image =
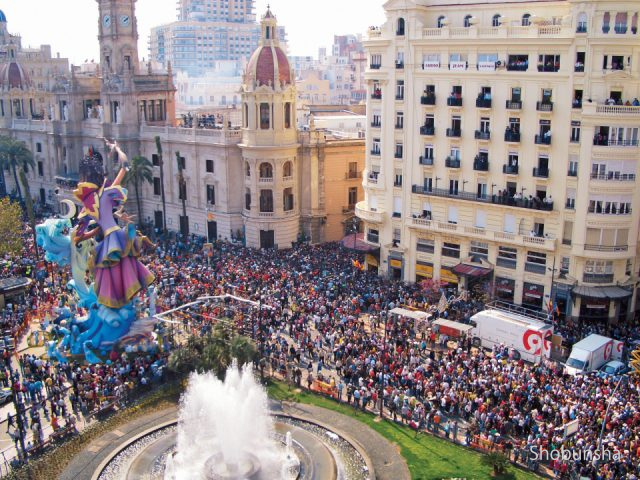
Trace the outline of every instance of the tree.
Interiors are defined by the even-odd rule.
[[[138,213],[138,225],[142,225],[142,216],[140,192],[140,184],[144,182],[149,183],[153,183],[153,177],[152,164],[146,157],[140,156],[135,156],[131,161],[130,167],[124,178],[124,182],[126,185],[133,184],[136,196],[136,200]]]
[[[31,196],[30,189],[26,173],[24,169],[20,168],[19,173],[19,177],[24,189],[25,194],[25,198],[24,198],[27,214],[32,232],[34,245],[34,251],[37,259],[39,260],[39,251],[36,239],[36,228],[34,211],[33,206],[33,200]]]
[[[176,150],[176,155],[178,170],[179,194],[180,198],[182,202],[182,209],[183,213],[180,228],[181,226],[181,233],[188,236],[189,232],[188,223],[186,223],[187,214],[186,211],[186,185],[183,172],[184,166],[184,159],[180,156],[180,152]],[[185,222],[183,227],[183,222]]]
[[[501,453],[497,452],[491,452],[481,458],[481,462],[485,465],[491,467],[493,470],[493,476],[497,476],[505,473],[509,465],[509,461],[507,457]]]
[[[19,198],[23,200],[22,192],[18,180],[18,170],[22,169],[26,172],[28,172],[29,167],[34,168],[35,166],[33,155],[24,142],[13,139],[9,137],[4,136],[0,138],[0,164],[11,169]]]
[[[161,197],[162,205],[163,223],[162,232],[166,232],[166,202],[164,184],[164,170],[163,155],[161,141],[160,136],[156,136],[155,140],[157,151],[160,174]]]
[[[22,251],[23,245],[23,241],[21,235],[23,229],[22,222],[22,210],[19,204],[15,202],[11,202],[8,198],[0,198],[0,256],[11,255],[17,255]]]

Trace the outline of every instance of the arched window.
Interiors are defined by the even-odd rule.
[[[405,34],[405,21],[403,18],[399,18],[397,24],[397,29],[396,34],[399,36],[404,36]]]
[[[495,14],[492,19],[492,26],[495,27],[499,27],[501,23],[501,15],[499,14]]]
[[[245,162],[245,168],[246,176],[249,177],[251,176],[251,171],[250,164],[247,162]]]
[[[273,178],[273,168],[271,164],[266,162],[264,162],[260,164],[259,170],[260,178]]]
[[[437,22],[437,28],[443,28],[443,27],[445,24],[445,16],[439,16]]]
[[[287,129],[291,128],[291,104],[290,102],[286,102],[284,106],[284,127]]]
[[[524,26],[529,26],[530,24],[530,19],[531,15],[527,13],[522,16],[522,20],[521,25]]]
[[[627,31],[628,12],[617,12],[615,19],[615,26],[614,26],[616,34],[625,34]]]
[[[294,200],[293,189],[291,188],[286,188],[283,192],[283,210],[285,211],[289,211],[293,210],[294,206]]]
[[[471,23],[472,15],[466,15],[464,18],[464,27],[467,28],[471,26]]]
[[[587,15],[585,12],[581,12],[577,17],[577,21],[576,32],[579,33],[586,33],[587,31]]]
[[[260,128],[263,129],[269,129],[270,127],[270,107],[268,103],[261,103],[260,106]]]
[[[284,163],[283,170],[283,176],[284,178],[291,177],[292,175],[292,163],[289,161],[288,161]]]
[[[273,202],[273,193],[271,189],[267,190],[260,190],[260,212],[265,213],[269,213],[274,211]]]
[[[610,12],[605,12],[603,16],[603,18],[602,29],[603,33],[608,33],[610,29],[610,23],[611,17]]]
[[[248,188],[246,188],[245,193],[245,208],[246,210],[250,210],[251,208],[251,190]]]

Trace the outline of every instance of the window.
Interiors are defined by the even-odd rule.
[[[399,18],[397,24],[396,36],[401,36],[405,35],[405,21],[403,18]]]
[[[418,238],[417,241],[416,249],[418,252],[427,253],[434,253],[435,249],[435,247],[434,240],[424,239]]]
[[[373,69],[378,69],[381,67],[382,59],[382,55],[380,54],[372,54],[371,57],[370,63],[370,67]]]
[[[269,179],[273,178],[273,168],[271,164],[269,163],[264,162],[260,164],[259,172],[260,170],[260,178],[265,179]]]
[[[580,137],[581,125],[580,121],[572,121],[571,124],[571,134],[570,141],[573,143],[579,143],[580,141]]]
[[[577,18],[577,22],[576,33],[586,33],[587,31],[587,14],[584,12],[580,12]]]
[[[185,170],[186,168],[186,161],[185,157],[179,157],[177,160],[177,162],[179,170]]]
[[[206,187],[207,203],[213,205],[215,205],[215,189],[214,185],[207,185]]]
[[[516,220],[514,215],[510,214],[505,214],[504,217],[504,225],[503,229],[505,233],[509,233],[514,234],[516,233]]]
[[[511,247],[499,246],[498,249],[497,262],[497,266],[505,268],[515,269],[517,262],[517,249]]]
[[[565,275],[569,273],[570,265],[570,257],[561,257],[560,268],[559,272],[561,275]]]
[[[206,173],[214,173],[214,160],[206,160]]]
[[[478,228],[482,228],[482,229],[486,228],[487,212],[483,210],[477,210],[476,213],[476,217],[475,226]]]
[[[404,117],[403,112],[396,112],[396,121],[395,128],[398,129],[403,129],[404,121]]]
[[[154,167],[158,167],[160,166],[159,155],[157,154],[152,154],[152,164]]]
[[[524,54],[509,54],[507,60],[507,71],[528,71],[528,55]]]
[[[403,157],[403,144],[399,142],[397,142],[395,146],[395,153],[394,155],[396,159],[402,159]]]
[[[37,142],[36,145],[36,151],[37,153],[41,153],[42,151],[42,144],[39,142]]]
[[[378,138],[374,138],[372,147],[373,145],[372,151],[371,153],[375,155],[380,155],[380,139]]]
[[[396,84],[396,100],[400,100],[404,99],[404,80],[398,80]]]
[[[470,255],[480,257],[486,260],[488,257],[489,248],[488,243],[473,241],[471,241],[470,246]]]
[[[459,181],[456,179],[450,179],[449,184],[449,194],[452,195],[458,195]],[[453,208],[456,215],[456,221],[450,223],[457,223],[457,209],[454,207],[450,207],[450,211],[451,213],[451,208]],[[448,218],[451,218],[451,214],[450,217]]]
[[[615,19],[615,23],[614,30],[616,34],[625,34],[627,31],[627,24],[628,16],[627,12],[617,12]]]
[[[395,169],[394,174],[394,187],[400,187],[402,186],[403,178],[402,170],[400,169]]]
[[[529,26],[530,24],[530,19],[531,15],[527,13],[522,16],[521,26]]]
[[[499,27],[501,23],[501,15],[499,14],[495,14],[492,18],[492,26],[495,27]]]
[[[161,187],[160,178],[158,177],[153,177],[153,194],[156,196],[160,196],[161,194]]]
[[[283,210],[286,211],[290,211],[294,209],[294,200],[293,189],[291,188],[285,188],[283,192]]]
[[[379,243],[379,231],[376,229],[369,229],[367,235],[367,241],[371,242],[372,243]]]
[[[251,175],[251,170],[250,166],[248,162],[245,162],[245,173],[247,177],[250,177]]]
[[[402,51],[397,51],[396,54],[396,68],[400,69],[404,68],[404,52]]]
[[[576,52],[576,60],[574,66],[574,71],[577,72],[584,72],[585,66],[585,64],[586,52],[582,51],[583,52]]]
[[[604,33],[608,33],[610,29],[610,12],[605,12],[603,16],[602,28],[602,32]]]
[[[249,117],[249,110],[248,105],[249,104],[245,103],[244,106],[243,126],[248,129]],[[212,96],[211,101],[213,104],[213,98]]]
[[[558,72],[560,69],[560,55],[548,54],[542,54],[538,56],[538,72]]]
[[[525,266],[525,271],[538,274],[544,275],[546,272],[546,254],[541,252],[529,251],[528,250],[527,254]]]
[[[626,275],[630,276],[633,268],[633,263],[632,259],[628,259],[626,260],[625,271],[625,275]]]
[[[446,242],[443,243],[442,251],[442,255],[447,257],[456,258],[460,258],[460,246],[461,245],[452,243]]]
[[[354,206],[357,202],[358,192],[358,188],[356,187],[350,187],[348,191],[348,203],[349,207]]]
[[[284,128],[288,129],[291,128],[291,111],[292,105],[290,102],[286,102],[284,106]]]
[[[273,200],[273,194],[272,190],[260,190],[260,212],[265,213],[271,213],[274,211]]]
[[[286,178],[291,177],[292,175],[292,163],[289,161],[288,161],[284,163],[283,168],[283,177]],[[351,163],[350,166],[351,168]]]
[[[261,103],[260,106],[260,128],[263,129],[269,129],[270,127],[270,105],[267,103]]]
[[[245,193],[245,208],[246,210],[250,210],[251,208],[251,190],[248,188],[246,188]]]
[[[453,224],[457,224],[458,218],[458,214],[457,207],[452,206],[448,206],[448,223]]]
[[[575,209],[576,190],[572,188],[567,188],[565,208],[572,210]]]
[[[38,161],[37,164],[37,168],[38,176],[42,177],[43,175],[43,163],[42,161]]]

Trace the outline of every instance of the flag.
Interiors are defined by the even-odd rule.
[[[439,313],[443,313],[446,309],[448,305],[448,303],[445,295],[444,292],[443,292],[439,301],[438,305],[438,309]]]

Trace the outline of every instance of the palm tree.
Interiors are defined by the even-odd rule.
[[[24,189],[25,195],[25,203],[27,214],[32,231],[36,259],[39,260],[39,251],[36,239],[36,225],[34,212],[33,205],[33,200],[31,196],[30,189],[28,181],[25,170],[20,166],[19,173],[19,177]]]
[[[156,136],[155,140],[157,151],[160,174],[161,200],[162,202],[163,226],[162,229],[162,233],[166,232],[166,204],[164,184],[164,172],[163,155],[160,136]]]
[[[186,222],[187,215],[186,210],[186,186],[184,177],[183,172],[183,164],[181,156],[179,151],[176,151],[176,155],[178,170],[179,194],[181,198],[182,203],[183,219],[185,219],[181,221],[181,232],[184,236],[189,234],[188,223],[184,223],[184,231],[182,231],[182,222]]]
[[[129,170],[127,172],[124,178],[124,184],[133,184],[136,196],[136,200],[138,213],[138,225],[142,225],[142,219],[141,200],[139,191],[141,183],[153,183],[153,177],[152,164],[146,157],[140,156],[135,156],[131,161]]]
[[[34,168],[35,166],[33,155],[24,142],[3,136],[4,137],[0,137],[0,158],[2,158],[2,164],[8,166],[12,171],[17,192],[20,200],[23,200],[22,192],[18,180],[18,170],[23,169],[27,174],[29,167]]]

